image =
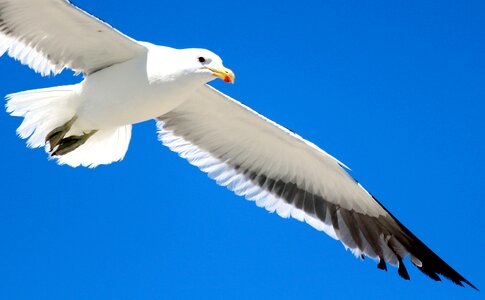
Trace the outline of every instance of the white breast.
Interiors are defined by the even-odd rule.
[[[190,84],[190,77],[185,76],[183,72],[172,67],[174,61],[170,57],[174,49],[165,47],[154,46],[147,53],[125,62],[111,66],[87,77],[81,84],[77,109],[78,123],[82,128],[91,129],[101,129],[137,123],[155,118],[166,113],[184,102],[197,87],[197,83]]]

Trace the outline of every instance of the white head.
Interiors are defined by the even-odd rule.
[[[180,54],[184,55],[184,60],[187,64],[185,69],[195,74],[200,75],[209,81],[219,78],[229,83],[234,83],[235,77],[234,73],[229,69],[223,66],[222,60],[219,56],[208,50],[204,49],[191,48],[189,49],[184,49],[180,50]]]

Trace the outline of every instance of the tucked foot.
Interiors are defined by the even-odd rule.
[[[97,130],[93,130],[88,133],[86,133],[82,135],[74,136],[70,136],[66,138],[62,138],[61,140],[57,142],[55,150],[53,151],[52,152],[53,148],[51,148],[51,153],[50,151],[51,156],[59,156],[64,155],[76,149],[80,146],[84,144],[91,136],[97,132]]]
[[[76,121],[77,117],[75,116],[69,121],[63,125],[58,127],[54,129],[46,136],[45,140],[46,144],[48,141],[50,148],[50,152],[52,152],[54,148],[56,148],[59,144],[64,138],[67,133],[68,133],[75,121]]]

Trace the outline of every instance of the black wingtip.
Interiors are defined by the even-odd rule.
[[[469,286],[479,292],[480,291],[477,287],[467,280],[463,278],[463,281],[458,282],[454,282],[457,284],[463,287],[464,287],[463,283],[462,282],[466,283]]]
[[[454,280],[450,279],[452,282],[462,287],[465,287],[464,283],[471,287],[472,288],[477,291],[480,291],[477,287],[470,282],[464,278],[462,276],[462,278],[458,280]]]
[[[477,291],[480,291],[477,287],[467,280],[462,276],[450,267],[448,265],[444,265],[451,270],[453,271],[451,272],[447,272],[446,275],[442,273],[446,273],[444,272],[436,272],[434,269],[426,268],[424,264],[423,266],[417,266],[419,270],[428,276],[432,279],[436,281],[442,281],[441,277],[436,273],[438,273],[444,277],[448,279],[458,286],[465,287],[464,283]]]
[[[471,287],[477,291],[479,292],[480,290],[475,286],[469,282],[467,281],[466,283]]]
[[[467,281],[466,283],[471,287],[477,291],[480,291],[478,288],[469,282]]]
[[[410,280],[410,277],[406,268],[401,258],[398,257],[398,273],[402,278],[406,280]]]
[[[470,282],[462,276],[459,276],[461,277],[457,279],[453,279],[449,278],[452,282],[462,287],[465,287],[463,283],[467,284],[469,286],[477,291],[480,291],[477,287]]]
[[[407,228],[382,205],[375,197],[371,195],[376,202],[380,204],[383,209],[388,213],[407,237],[407,248],[412,249],[410,252],[419,259],[421,263],[419,264],[414,263],[419,270],[431,278],[436,281],[441,281],[441,278],[438,274],[450,280],[454,283],[462,287],[466,284],[477,291],[480,291],[477,287],[467,280],[455,270],[451,267],[428,247]],[[401,277],[408,280],[410,279],[406,269],[400,258],[398,269],[398,272]]]
[[[387,271],[387,266],[385,260],[382,258],[380,258],[377,266],[378,268],[378,269],[382,270]]]

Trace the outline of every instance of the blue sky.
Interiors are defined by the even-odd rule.
[[[483,34],[485,5],[482,1],[369,1],[162,1],[146,0],[134,2],[76,0],[76,4],[134,38],[177,48],[205,47],[219,54],[238,77],[235,86],[214,81],[213,85],[270,118],[304,136],[351,167],[355,177],[400,220],[440,256],[479,288],[485,289],[483,269],[485,191],[483,187],[485,111],[485,43]],[[129,151],[122,162],[93,169],[61,167],[48,160],[43,150],[28,150],[14,132],[21,120],[0,112],[1,159],[0,184],[0,299],[298,299],[303,298],[418,299],[477,299],[481,294],[469,288],[459,288],[450,282],[436,283],[408,264],[412,281],[402,281],[393,267],[387,273],[377,270],[375,262],[356,260],[342,245],[307,225],[270,214],[221,187],[157,142],[153,120],[135,126]],[[0,95],[24,90],[79,82],[68,71],[57,77],[43,78],[8,57],[0,58]]]

